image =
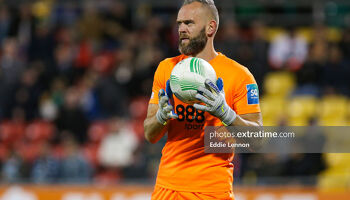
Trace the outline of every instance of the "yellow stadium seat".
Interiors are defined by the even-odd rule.
[[[334,126],[343,126],[347,124],[346,122],[347,112],[347,107],[348,101],[346,97],[340,96],[335,96],[331,95],[333,96],[328,96],[323,98],[319,103],[317,107],[318,109],[317,115],[321,123],[321,125]]]
[[[328,28],[327,36],[329,41],[335,42],[339,42],[340,41],[342,37],[342,33],[341,29],[337,28],[335,28],[331,27],[333,28]]]
[[[266,35],[265,39],[271,42],[272,41],[277,37],[283,34],[286,34],[287,32],[285,29],[277,27],[272,27],[266,29],[265,37]],[[309,27],[301,27],[296,29],[297,34],[303,37],[308,41],[306,42],[311,42],[313,34],[312,33],[312,29]]]
[[[305,38],[310,44],[311,41],[313,36],[312,29],[309,27],[302,27],[298,29],[298,34]]]
[[[51,12],[52,7],[52,3],[48,1],[37,1],[37,2],[33,4],[32,9],[34,15],[40,18],[43,18],[48,17],[48,16]]]
[[[333,189],[344,190],[349,188],[350,184],[350,178],[349,169],[347,168],[330,168],[321,173],[318,178],[318,186],[322,189]]]
[[[320,126],[346,126],[348,122],[344,119],[332,118],[320,118],[319,121],[318,120]]]
[[[247,185],[255,185],[257,182],[257,176],[256,172],[252,171],[247,171],[249,172],[246,172],[242,180],[243,183]]]
[[[347,120],[350,124],[350,99],[348,99],[346,111],[347,113]]]
[[[284,108],[285,110],[285,99],[272,96],[265,96],[261,98],[260,104],[263,118],[263,122],[265,126],[276,126],[281,120],[285,118],[285,113]]]
[[[308,119],[301,117],[299,118],[288,118],[287,122],[288,126],[307,126],[309,123]]]
[[[291,126],[303,126],[308,125],[309,120],[313,117],[316,110],[317,101],[315,97],[311,96],[299,96],[291,99],[287,100],[288,103],[286,109],[288,117],[288,124]]]
[[[327,154],[323,154],[323,156],[327,164],[330,168],[339,167],[344,168],[344,167],[349,169],[348,173],[350,173],[350,153],[325,153]]]
[[[284,98],[294,89],[295,85],[295,78],[293,74],[288,72],[273,72],[266,75],[264,83],[264,89],[267,95],[274,96],[282,98]]]
[[[342,189],[349,188],[350,186],[350,153],[326,153],[328,154],[323,154],[323,156],[327,164],[328,168],[323,172],[319,175],[319,186],[322,188],[335,188]]]
[[[274,118],[267,117],[263,117],[263,125],[266,126],[277,126],[278,125],[278,121]]]
[[[277,37],[280,35],[285,33],[284,29],[276,27],[272,27],[274,28],[267,28],[266,31],[266,37],[265,39],[271,42],[272,41]]]

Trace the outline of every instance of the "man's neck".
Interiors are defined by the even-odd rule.
[[[207,45],[205,47],[201,52],[196,55],[193,55],[193,57],[196,57],[201,58],[207,61],[208,62],[216,57],[218,54],[215,50],[213,44],[213,42],[208,41]]]

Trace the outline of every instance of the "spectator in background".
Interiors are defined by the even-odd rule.
[[[300,69],[304,62],[306,58],[308,52],[308,48],[307,43],[305,38],[297,34],[297,33],[294,27],[287,27],[287,33],[278,36],[274,38],[269,49],[269,62],[272,68],[277,69],[286,69],[292,71],[296,71]]]
[[[74,58],[76,57],[77,49],[77,44],[76,46],[74,39],[73,30],[72,30],[68,28],[63,28],[59,30],[59,34],[57,34],[58,41],[58,45],[55,47],[54,52],[55,65],[55,69],[60,75],[65,77],[72,82],[73,82],[75,77],[74,76],[73,66]]]
[[[78,183],[87,183],[91,180],[92,174],[92,168],[86,159],[83,155],[80,149],[79,145],[75,139],[73,134],[68,131],[62,131],[62,143],[64,151],[64,156],[61,162],[60,173],[60,177],[63,182]]]
[[[239,27],[237,23],[231,20],[229,20],[223,23],[222,32],[220,28],[218,31],[218,39],[216,42],[217,49],[228,57],[229,57],[236,60],[240,63],[239,55],[239,51],[241,47],[242,43],[239,33]]]
[[[51,122],[55,120],[57,116],[58,109],[53,100],[47,93],[45,93],[41,96],[39,104],[39,111],[40,117],[46,121],[50,121]]]
[[[27,50],[30,40],[32,37],[35,28],[34,17],[33,18],[31,7],[29,3],[21,3],[15,15],[10,27],[9,34],[9,35],[17,38],[18,40],[19,45],[20,49],[20,54],[26,58],[27,54]]]
[[[163,45],[160,34],[163,29],[164,25],[160,17],[153,17],[148,20],[147,25],[143,27],[143,31],[140,31],[138,35],[140,40],[144,41],[138,44],[136,51],[135,65],[134,70],[133,78],[131,82],[130,81],[133,93],[132,95],[144,96],[149,95],[149,92],[152,86],[153,75],[159,62],[164,58],[164,53],[168,52],[168,48]]]
[[[2,180],[9,183],[17,182],[21,181],[23,177],[23,172],[22,174],[23,168],[24,166],[23,161],[19,155],[18,156],[17,152],[13,151],[7,160],[3,163],[1,176],[2,174]]]
[[[349,79],[348,77],[350,72],[350,68],[346,66],[344,62],[342,53],[338,46],[334,44],[329,47],[328,61],[323,69],[323,71],[321,75],[321,79],[323,82],[324,87],[327,89],[328,88],[342,94],[346,95],[350,95],[349,86]]]
[[[0,102],[0,116],[9,117],[11,110],[16,87],[21,77],[22,73],[24,69],[24,61],[19,57],[18,50],[18,41],[14,38],[7,38],[3,43],[1,51],[0,60],[0,97],[1,95]]]
[[[79,81],[78,86],[79,91],[80,93],[82,109],[83,109],[85,115],[88,119],[90,121],[98,119],[98,118],[100,114],[99,107],[99,103],[97,100],[97,95],[95,89],[98,76],[97,74],[90,70],[91,71],[88,71],[83,75]]]
[[[150,158],[149,160],[149,155],[146,148],[144,147],[148,145],[144,145],[140,144],[134,151],[133,155],[131,156],[133,157],[132,162],[129,166],[123,168],[122,170],[123,178],[126,179],[140,179],[140,177],[145,177],[143,178],[150,177],[154,177],[156,174],[156,167],[152,166],[152,168],[148,168],[151,162]],[[160,161],[158,160],[157,164]]]
[[[311,152],[323,152],[326,142],[326,137],[323,131],[319,126],[317,119],[311,119],[306,130],[304,135],[300,138],[298,144],[301,145],[298,149],[304,149],[305,153],[296,153],[289,155],[288,159],[284,166],[284,170],[282,175],[289,176],[289,182],[296,184],[316,184],[317,179],[317,175],[326,168],[326,164],[321,153],[308,153]]]
[[[67,87],[67,82],[65,78],[61,77],[56,77],[55,79],[51,81],[50,91],[49,92],[53,101],[57,107],[61,108],[64,104],[64,100],[65,90],[66,92],[68,85]]]
[[[40,145],[40,149],[39,156],[34,162],[31,172],[31,178],[33,182],[38,183],[51,183],[57,181],[59,173],[59,169],[60,165],[59,161],[53,156],[53,153],[51,149],[52,148],[50,144],[45,142]]]
[[[7,38],[4,42],[2,46],[2,53],[0,59],[1,80],[3,85],[4,84],[9,87],[13,87],[19,80],[21,76],[21,74],[24,68],[24,62],[19,55],[18,42],[15,38]]]
[[[285,169],[281,175],[289,177],[288,181],[293,184],[316,184],[317,179],[317,175],[323,170],[325,169],[325,164],[323,160],[322,159],[322,154],[318,154],[308,153],[304,154],[298,153],[294,153],[296,154],[292,154],[288,157],[288,161],[284,164]]]
[[[102,18],[99,14],[95,5],[90,2],[87,2],[84,6],[82,14],[79,19],[77,23],[78,29],[81,36],[84,40],[93,41],[93,42],[97,42],[101,39],[103,32],[104,22]]]
[[[350,27],[345,30],[344,30],[341,41],[340,42],[340,47],[342,51],[342,53],[344,57],[344,58],[349,65],[350,61]],[[348,68],[350,68],[349,66]]]
[[[108,41],[109,45],[118,45],[121,39],[120,36],[125,34],[129,34],[126,32],[131,30],[132,20],[131,12],[124,2],[118,1],[110,1],[106,7],[103,13],[101,13],[102,17],[103,17],[104,27],[104,31],[103,37]]]
[[[19,106],[23,108],[26,114],[26,119],[29,120],[33,119],[37,117],[38,117],[38,102],[42,91],[41,90],[41,85],[38,81],[40,70],[37,69],[33,67],[34,68],[29,68],[24,71],[22,75],[19,87],[16,90],[14,103]]]
[[[131,85],[131,81],[134,71],[133,66],[134,68],[134,62],[133,60],[135,55],[134,54],[133,50],[130,48],[121,48],[117,53],[117,60],[116,65],[114,69],[114,75],[117,82],[123,86],[127,87],[130,83]]]
[[[72,87],[67,89],[64,96],[64,104],[62,108],[60,110],[57,117],[56,122],[57,128],[61,131],[66,130],[72,132],[79,142],[83,143],[86,140],[87,136],[86,132],[88,127],[89,123],[86,116],[85,116],[80,104],[80,94],[78,90],[74,87]]]
[[[38,24],[35,29],[32,37],[29,43],[28,52],[27,50],[28,61],[32,62],[33,61],[39,61],[43,63],[45,67],[45,76],[46,76],[51,79],[52,77],[57,75],[55,69],[54,55],[54,51],[56,43],[55,44],[54,34],[51,29],[50,30],[49,24],[43,24]]]
[[[77,1],[58,1],[52,8],[48,8],[53,11],[50,12],[52,12],[51,19],[54,24],[59,24],[65,26],[71,26],[75,24],[79,16],[80,12],[79,7],[79,3],[78,5]],[[87,1],[86,5],[87,4],[90,4],[91,6],[91,1]]]
[[[8,8],[4,5],[0,5],[0,46],[2,46],[2,43],[4,39],[5,39],[8,34],[9,29],[11,20],[10,17],[8,10]]]
[[[150,19],[148,20],[150,20],[149,24],[142,33],[140,31],[139,36],[139,37],[143,42],[139,44],[137,50],[138,54],[136,56],[136,71],[141,71],[139,72],[147,71],[147,69],[151,68],[155,68],[154,69],[154,72],[156,67],[153,65],[157,65],[157,61],[158,63],[164,56],[161,49],[159,48],[161,47],[159,43],[159,33],[163,26],[163,24],[160,18],[154,17]],[[152,69],[151,69],[152,73],[153,71]],[[153,28],[148,28],[151,27]]]
[[[125,116],[127,105],[126,107],[128,100],[128,96],[126,92],[126,88],[122,87],[122,85],[116,81],[116,80],[112,75],[109,75],[105,76],[100,76],[97,81],[96,86],[97,101],[100,102],[101,116],[107,118],[107,117],[118,116]]]
[[[109,120],[109,132],[107,136],[102,140],[101,145],[98,152],[99,162],[100,160],[101,165],[111,168],[120,168],[127,167],[132,164],[133,160],[133,156],[135,151],[138,146],[138,141],[136,136],[134,132],[127,125],[126,121],[121,118],[114,117]]]
[[[301,69],[296,73],[298,88],[294,92],[295,95],[309,95],[320,96],[320,86],[322,83],[320,75],[325,66],[327,61],[328,49],[328,45],[325,41],[319,40],[315,40],[313,44],[310,47],[309,51],[309,55],[306,61]]]
[[[254,21],[251,28],[252,30],[252,40],[248,43],[251,48],[252,53],[251,62],[252,62],[251,66],[247,65],[246,65],[254,76],[258,84],[262,86],[263,84],[263,79],[268,69],[267,64],[268,66],[267,57],[268,47],[269,45],[265,35],[266,30],[265,29],[265,25],[263,22],[259,21]]]

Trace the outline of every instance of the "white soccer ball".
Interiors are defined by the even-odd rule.
[[[215,71],[209,63],[203,59],[194,57],[190,57],[183,60],[176,64],[171,73],[170,80],[170,87],[173,93],[177,98],[183,102],[189,104],[193,104],[199,101],[194,97],[197,93],[197,87],[201,86],[205,87],[204,83],[207,78],[215,83],[217,79]]]

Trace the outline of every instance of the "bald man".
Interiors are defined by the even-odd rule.
[[[204,153],[204,127],[209,126],[262,126],[262,121],[259,104],[258,89],[255,79],[247,68],[228,58],[214,49],[214,38],[219,26],[219,19],[218,12],[213,0],[185,0],[178,13],[177,19],[179,39],[179,50],[181,55],[163,60],[159,65],[154,76],[152,92],[147,115],[144,124],[145,138],[152,143],[156,143],[167,133],[167,141],[162,151],[162,155],[152,199],[156,200],[183,199],[234,199],[232,190],[233,178],[233,153],[226,154]],[[179,62],[189,57],[198,57],[210,62],[220,79],[215,83],[205,82],[217,93],[213,93],[205,88],[199,86],[196,98],[203,103],[191,105],[184,103],[172,95],[167,84],[173,67]]]

